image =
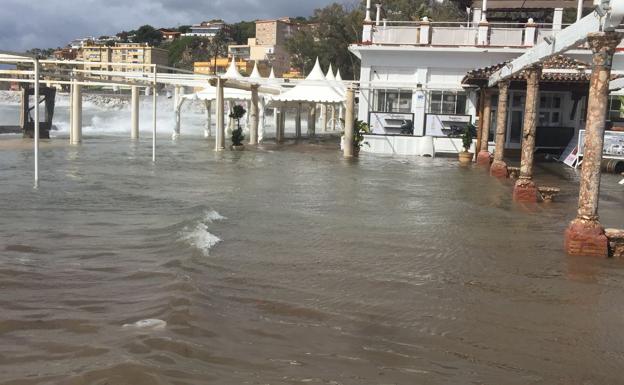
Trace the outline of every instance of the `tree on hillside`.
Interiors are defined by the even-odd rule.
[[[286,47],[291,55],[291,66],[300,70],[303,74],[307,74],[312,68],[315,62],[316,57],[320,56],[319,53],[319,48],[316,43],[314,34],[310,33],[310,31],[303,29],[305,30],[300,30],[294,33],[292,37],[286,41]]]
[[[182,34],[187,33],[191,30],[191,26],[187,25],[182,25],[176,28],[176,30]]]
[[[247,44],[249,38],[255,37],[255,21],[240,21],[242,22],[235,23],[231,25],[232,30],[231,35],[236,44],[242,45]]]
[[[143,25],[135,31],[130,31],[129,33],[130,35],[134,34],[133,42],[138,43],[147,43],[151,46],[159,46],[163,39],[162,33],[153,27],[149,25]]]
[[[214,60],[213,73],[216,74],[217,70],[217,58],[227,56],[228,50],[229,37],[223,29],[220,29],[217,33],[209,42],[208,48],[210,55]]]
[[[208,47],[208,42],[204,39],[196,37],[181,37],[181,38],[165,43],[161,47],[168,50],[169,65],[173,67],[191,70],[193,69],[193,63],[196,61],[209,61],[211,57]]]

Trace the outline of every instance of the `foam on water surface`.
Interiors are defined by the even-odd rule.
[[[219,237],[213,234],[209,231],[208,224],[226,219],[226,218],[214,210],[207,210],[204,214],[203,218],[193,227],[185,227],[181,236],[182,240],[201,251],[206,256],[208,256],[210,249],[221,241]]]
[[[129,324],[125,324],[121,327],[126,328],[144,329],[157,330],[161,330],[166,328],[168,322],[158,319],[143,319],[145,320],[140,320],[134,323]]]

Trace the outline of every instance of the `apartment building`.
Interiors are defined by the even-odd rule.
[[[97,45],[86,46],[82,48],[78,59],[87,62],[84,69],[93,70],[134,71],[139,72],[150,69],[148,66],[153,64],[164,65],[168,65],[168,52],[163,49],[151,47],[146,44],[140,43],[118,43],[113,46]],[[139,66],[123,66],[120,64],[142,64],[146,65],[145,67]],[[110,65],[100,64],[98,63],[110,63]],[[97,63],[99,64],[88,64],[88,62]]]

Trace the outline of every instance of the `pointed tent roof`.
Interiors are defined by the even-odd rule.
[[[268,78],[271,79],[276,79],[276,78],[273,67],[271,67],[271,69],[270,74]]]
[[[327,81],[321,69],[318,57],[314,67],[307,77],[293,88],[274,98],[273,101],[277,103],[300,102],[335,104],[345,102],[345,97],[336,89],[335,85]]]
[[[335,79],[340,82],[342,82],[343,79],[342,78],[341,73],[339,68],[338,67]]]
[[[263,78],[259,72],[257,64],[257,60],[254,64],[254,68],[253,68],[252,72],[249,77],[251,79],[261,79]]]
[[[327,73],[326,73],[325,77],[328,81],[332,81],[336,79],[335,78],[332,65],[330,62],[328,69]]]
[[[223,76],[223,78],[228,79],[243,79],[244,77],[240,73],[237,68],[236,65],[236,61],[235,56],[233,56],[228,68],[226,72]]]

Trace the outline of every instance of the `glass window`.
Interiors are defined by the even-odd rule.
[[[465,114],[466,108],[466,97],[465,93],[450,91],[431,91],[429,94],[429,113],[438,114]]]
[[[377,112],[399,112],[410,113],[412,109],[412,90],[386,89],[382,90],[375,90],[373,98],[373,109]]]
[[[538,125],[546,127],[549,126],[560,126],[562,123],[562,98],[560,94],[552,93],[543,93],[540,95],[539,112],[539,121]]]
[[[622,102],[623,97],[619,96],[609,96],[609,104],[608,119],[611,121],[619,121],[624,120],[624,111],[623,109],[624,105]]]

